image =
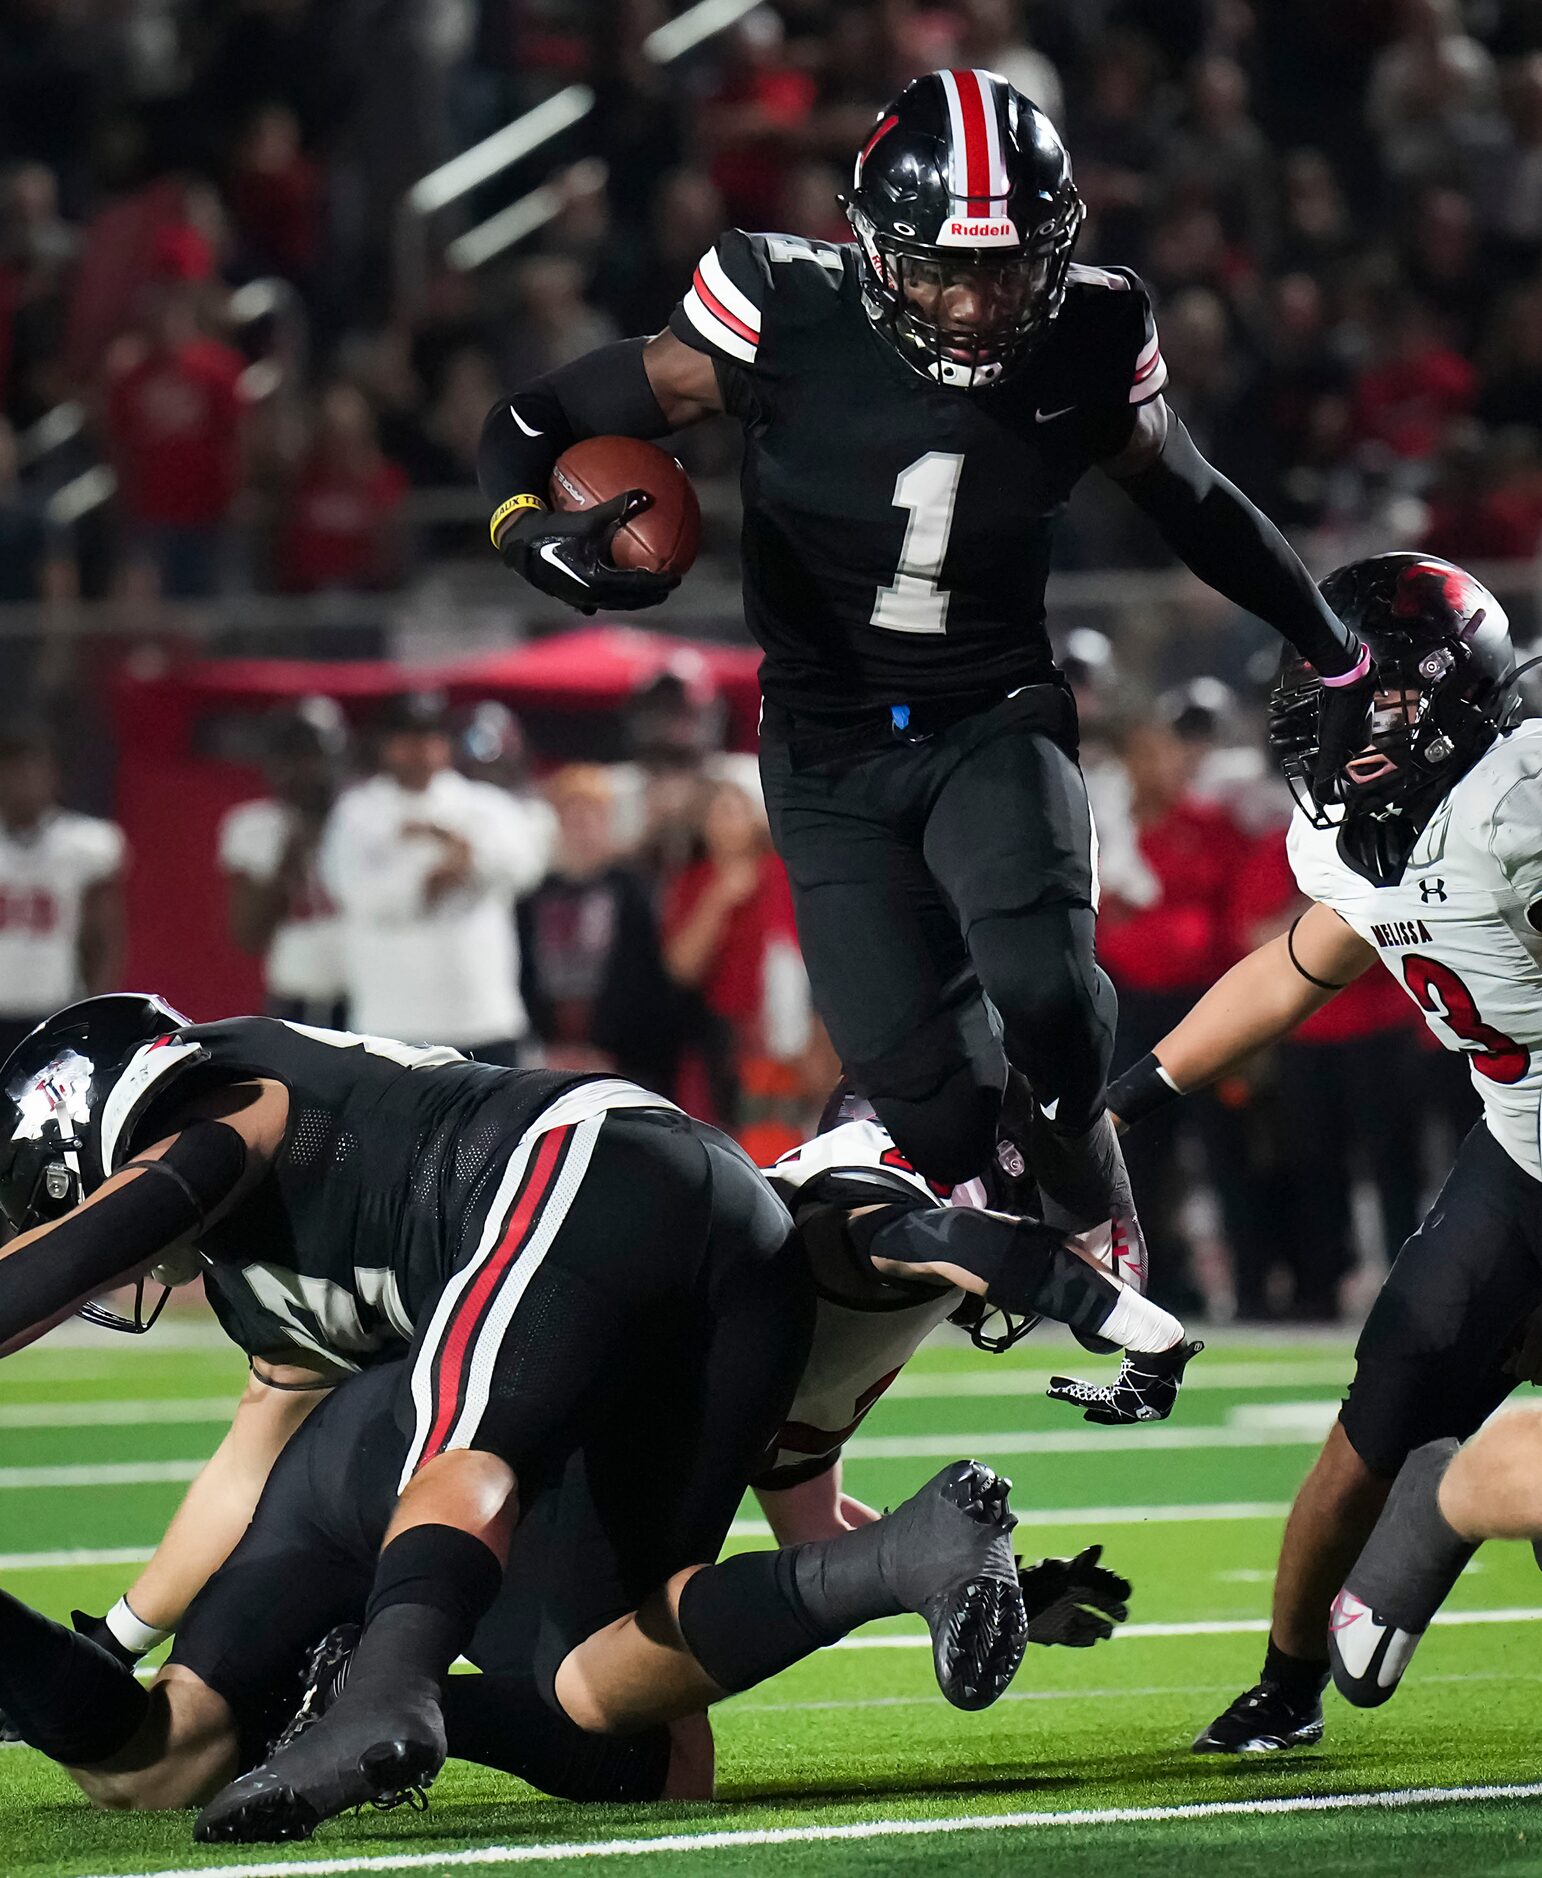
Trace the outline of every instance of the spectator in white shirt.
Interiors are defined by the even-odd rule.
[[[59,771],[46,737],[38,731],[0,732],[0,1061],[43,1018],[80,997],[114,990],[120,985],[124,930],[122,881],[126,852],[123,832],[111,822],[68,811],[59,804]]]
[[[513,901],[543,876],[548,860],[547,824],[516,798],[496,786],[466,778],[453,768],[453,745],[445,702],[439,694],[412,694],[396,700],[382,721],[381,773],[344,793],[329,819],[321,849],[321,878],[344,918],[345,977],[352,1028],[423,1044],[449,1044],[492,1062],[516,1064],[529,1027],[521,997]]]
[[[313,696],[281,715],[272,727],[268,766],[271,795],[237,805],[226,814],[219,833],[219,861],[228,882],[228,920],[236,945],[264,960],[266,1007],[269,1015],[338,1029],[345,1025],[342,923],[319,878],[318,855],[324,825],[336,797],[347,752],[347,730],[335,701]]]

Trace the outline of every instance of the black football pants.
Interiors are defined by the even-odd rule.
[[[801,942],[815,1002],[844,1066],[905,1153],[924,1174],[952,1185],[981,1173],[992,1154],[1005,1074],[1004,1050],[1062,1129],[1076,1130],[1100,1113],[1114,1032],[1116,996],[1094,958],[1093,837],[1084,783],[1075,761],[1042,729],[1042,702],[1007,699],[916,744],[899,742],[853,759],[800,765],[784,742],[763,739],[761,767],[773,836],[790,875]]]

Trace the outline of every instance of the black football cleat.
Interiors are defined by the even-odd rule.
[[[403,1804],[425,1806],[424,1792],[440,1771],[446,1754],[444,1727],[437,1700],[427,1694],[386,1712],[376,1702],[357,1699],[340,1694],[322,1717],[303,1730],[258,1767],[230,1784],[206,1806],[195,1824],[194,1837],[198,1843],[259,1843],[306,1839],[326,1820],[366,1804],[384,1810]]]
[[[301,1679],[302,1696],[282,1732],[270,1743],[267,1755],[269,1759],[291,1745],[319,1721],[341,1694],[346,1682],[353,1655],[361,1634],[361,1626],[355,1622],[334,1627],[313,1649]]]
[[[1426,1629],[1478,1547],[1455,1533],[1440,1512],[1437,1500],[1440,1483],[1460,1444],[1454,1437],[1432,1442],[1410,1454],[1396,1478],[1380,1518],[1335,1601],[1330,1622],[1329,1651],[1333,1682],[1346,1700],[1362,1708],[1379,1706],[1392,1697]]]
[[[1239,1695],[1192,1743],[1192,1752],[1207,1754],[1250,1754],[1275,1752],[1318,1745],[1324,1735],[1324,1724],[1320,1692],[1305,1697],[1287,1692],[1280,1683],[1266,1678]]]
[[[884,1529],[878,1567],[883,1583],[903,1607],[924,1617],[932,1634],[934,1668],[940,1690],[951,1704],[966,1711],[987,1708],[1007,1689],[1021,1662],[1027,1642],[1027,1619],[1010,1537],[1017,1522],[1007,1503],[1011,1482],[978,1461],[957,1461],[882,1520]]]

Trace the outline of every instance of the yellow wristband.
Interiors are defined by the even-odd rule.
[[[498,547],[498,530],[501,523],[517,512],[525,510],[545,511],[546,505],[539,497],[528,494],[521,494],[508,499],[497,508],[490,520],[490,536],[494,547]]]

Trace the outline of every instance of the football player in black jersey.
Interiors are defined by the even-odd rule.
[[[1083,211],[1064,146],[1043,113],[995,73],[958,69],[917,78],[885,112],[858,156],[845,206],[856,238],[849,246],[730,229],[705,256],[665,332],[608,346],[522,387],[487,418],[479,468],[500,556],[543,591],[583,610],[645,607],[666,598],[673,576],[611,567],[606,548],[637,492],[587,511],[551,514],[546,499],[554,461],[573,440],[613,433],[655,438],[722,411],[744,426],[743,590],[749,627],[764,648],[762,766],[775,841],[789,871],[815,1000],[845,1066],[913,1162],[946,1186],[979,1174],[991,1150],[1007,1067],[985,998],[1004,1020],[1005,1048],[1059,1137],[1065,1174],[1045,1170],[1046,1196],[1077,1229],[1129,1210],[1128,1188],[1102,1105],[1116,1003],[1094,957],[1095,847],[1076,751],[1074,708],[1045,636],[1044,591],[1054,527],[1077,480],[1094,464],[1120,481],[1196,575],[1282,632],[1316,666],[1354,728],[1365,716],[1364,657],[1275,527],[1203,459],[1161,396],[1166,375],[1147,291],[1131,272],[1071,263]]]
[[[214,1309],[261,1379],[281,1360],[322,1386],[411,1342],[404,1459],[349,1692],[326,1723],[223,1799],[214,1836],[278,1835],[433,1773],[444,1753],[441,1678],[495,1595],[522,1501],[578,1450],[608,1524],[640,1526],[638,1579],[656,1586],[716,1555],[742,1492],[787,1412],[809,1348],[813,1299],[804,1251],[774,1190],[734,1145],[655,1096],[616,1079],[491,1069],[443,1052],[257,1017],[194,1027],[153,997],[89,999],[39,1026],[0,1071],[9,1112],[0,1151],[0,1205],[18,1235],[0,1256],[0,1354],[28,1342],[99,1292],[195,1248]],[[914,1205],[877,1204],[863,1222],[874,1267],[904,1281],[963,1283],[1008,1308],[1045,1310],[1168,1360],[1150,1379],[1166,1413],[1188,1356],[1175,1321],[1075,1256],[1056,1231],[998,1214],[954,1215],[968,1239],[941,1239]],[[681,1639],[670,1661],[688,1708],[765,1673],[764,1658],[838,1618],[770,1567],[758,1581],[682,1580],[665,1615]],[[969,1487],[975,1524],[1000,1555],[988,1570],[963,1571],[934,1612],[940,1675],[988,1701],[1011,1679],[1025,1631],[1002,1490],[939,1476],[931,1501]],[[607,1714],[665,1675],[641,1629],[605,1657]],[[1102,1419],[1150,1419],[1149,1362],[1112,1389],[1076,1396]],[[634,1517],[638,1453],[652,1461],[645,1522]],[[892,1549],[875,1540],[867,1565],[884,1577]],[[26,1650],[26,1626],[3,1649]]]
[[[149,1690],[90,1643],[0,1592],[0,1692],[21,1717],[25,1740],[66,1767],[90,1800],[116,1810],[162,1810],[196,1805],[227,1782],[299,1738],[346,1689],[380,1539],[392,1506],[406,1438],[396,1415],[399,1362],[349,1380],[283,1451],[239,1546],[189,1610],[168,1663]],[[700,1713],[677,1715],[669,1674],[657,1677],[619,1714],[605,1666],[634,1602],[650,1485],[646,1468],[635,1466],[636,1517],[620,1522],[603,1519],[585,1467],[576,1462],[525,1501],[499,1595],[467,1643],[467,1659],[482,1673],[448,1678],[442,1703],[449,1754],[504,1770],[564,1799],[615,1802],[712,1798],[712,1734]],[[1084,1648],[1108,1638],[1125,1615],[1131,1587],[1088,1552],[1076,1560],[1044,1560],[1027,1570],[1029,1642]],[[782,1560],[783,1569],[807,1571],[819,1559],[847,1580],[841,1632],[894,1606],[871,1570],[843,1574],[842,1561],[880,1540],[903,1559],[911,1604],[946,1593],[958,1563],[949,1548],[928,1543],[912,1504],[883,1517],[884,1531],[853,1543],[849,1534]],[[769,1674],[837,1639],[811,1630],[779,1642],[780,1661],[757,1639],[758,1670]],[[769,1555],[702,1569],[710,1581],[750,1583]],[[569,1712],[575,1687],[595,1697],[580,1728]],[[669,1653],[660,1639],[656,1662],[667,1671]]]

